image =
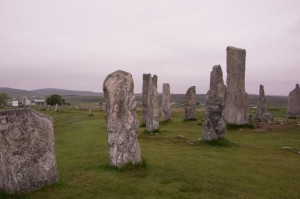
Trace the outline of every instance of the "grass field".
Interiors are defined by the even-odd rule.
[[[56,150],[57,167],[59,175],[58,183],[27,194],[19,195],[11,195],[0,193],[0,198],[60,199],[87,198],[146,198],[176,198],[180,199],[191,198],[300,198],[300,126],[291,127],[287,129],[275,129],[271,131],[257,131],[253,129],[241,129],[227,132],[228,141],[209,143],[199,142],[198,139],[201,135],[201,121],[203,117],[203,112],[199,113],[198,121],[183,122],[183,112],[177,112],[173,114],[172,121],[161,125],[159,134],[143,134],[144,128],[139,128],[139,140],[143,156],[146,162],[146,167],[135,168],[120,170],[111,169],[108,165],[108,147],[106,143],[106,133],[104,112],[95,111],[93,117],[89,117],[86,110],[65,110],[61,113],[51,112],[43,112],[51,115],[54,119],[56,140],[55,144]],[[287,146],[293,149],[281,149]]]

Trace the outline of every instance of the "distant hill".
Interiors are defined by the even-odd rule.
[[[50,88],[31,90],[32,91],[18,89],[5,87],[0,87],[0,93],[5,93],[9,95],[9,97],[13,99],[16,98],[20,100],[24,96],[31,98],[38,98],[45,97],[49,96],[53,94],[57,94],[63,96],[103,96],[103,93],[98,92],[100,93],[89,91],[80,91],[70,90],[60,89]]]
[[[44,89],[40,89],[32,90],[32,92],[38,93],[45,96],[49,96],[53,94],[57,94],[63,96],[102,96],[103,94],[99,92],[85,91],[67,90],[63,89],[51,88],[42,88]]]
[[[4,87],[0,87],[0,93],[6,93],[12,98],[16,98],[21,100],[24,95],[30,98],[36,98],[45,97],[49,96],[53,94],[58,94],[64,97],[66,101],[78,103],[85,102],[92,102],[103,101],[103,93],[98,92],[86,91],[67,90],[63,89],[50,88],[38,89],[30,91],[18,89]],[[286,106],[288,98],[287,96],[266,96],[266,99],[269,106]],[[178,103],[184,103],[185,98],[185,94],[171,94],[171,101]],[[251,106],[256,106],[258,95],[249,94],[249,101]],[[197,94],[197,102],[200,102],[200,104],[204,104],[206,95],[204,94]],[[142,102],[142,94],[137,92],[136,96],[136,100]],[[159,94],[159,95],[161,99],[161,94]]]
[[[37,97],[41,97],[41,95],[32,91],[23,90],[19,89],[10,88],[6,87],[0,87],[0,93],[6,93],[9,97],[13,99],[16,98],[20,99],[24,96],[31,97],[29,98]]]

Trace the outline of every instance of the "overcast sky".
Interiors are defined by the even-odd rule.
[[[224,79],[226,83],[226,46],[233,46],[246,49],[246,92],[253,94],[258,94],[260,84],[264,84],[266,95],[287,95],[294,88],[296,83],[300,83],[300,0],[294,0],[125,0],[0,0],[0,87],[10,87],[30,90],[41,88],[57,88],[79,90],[102,91],[102,85],[105,78],[108,74],[117,70],[124,70],[132,74],[135,82],[135,92],[142,92],[142,73],[149,73],[158,75],[158,89],[161,93],[163,83],[170,83],[172,93],[185,93],[189,87],[195,85],[198,93],[206,93],[209,87],[210,71],[214,65],[220,64],[223,70]]]

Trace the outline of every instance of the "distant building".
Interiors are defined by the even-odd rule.
[[[32,104],[33,105],[45,105],[45,100],[43,99],[33,99]]]
[[[11,107],[18,107],[19,105],[19,101],[12,101],[11,105],[13,106]]]

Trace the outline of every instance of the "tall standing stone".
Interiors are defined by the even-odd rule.
[[[140,125],[145,126],[146,126],[147,117],[148,107],[148,86],[151,76],[151,74],[143,74],[143,79],[142,96],[142,124]]]
[[[185,97],[185,120],[196,120],[196,89],[194,85],[187,90]]]
[[[273,115],[267,111],[267,104],[265,96],[264,87],[263,85],[260,85],[259,94],[259,98],[258,98],[256,114],[254,118],[253,117],[253,122],[262,122],[273,121]]]
[[[131,163],[133,164],[141,162],[141,152],[139,144],[137,140],[139,126],[136,111],[136,102],[134,92],[134,83],[131,74],[124,71],[118,70],[113,73],[109,74],[104,81],[103,86],[104,95],[106,102],[106,120],[107,136],[107,140],[109,147],[109,156],[110,164],[116,167],[120,167],[127,163]]]
[[[242,124],[247,124],[249,121],[249,102],[248,95],[245,90],[245,70],[246,54],[246,50],[233,47],[227,47],[227,90],[225,104],[225,118],[228,123],[241,125]]]
[[[58,104],[56,102],[55,108],[55,112],[59,111],[58,110]]]
[[[16,110],[0,111],[0,189],[10,193],[27,192],[43,187],[43,186],[57,182],[57,175],[54,142],[54,133],[52,120],[43,114],[42,114],[31,109],[18,109]]]
[[[299,84],[296,84],[296,88],[289,93],[288,100],[288,117],[291,118],[295,118],[300,117],[300,91]]]
[[[157,89],[157,79],[158,79],[156,75],[153,75],[155,76],[149,78],[148,87],[148,95],[147,104],[148,104],[147,108],[146,127],[147,131],[152,132],[159,129],[159,97]]]
[[[171,119],[171,110],[170,101],[171,103],[170,87],[168,83],[164,83],[163,86],[162,103],[162,121],[167,121]]]
[[[210,141],[215,140],[221,138],[225,138],[226,132],[226,124],[224,112],[225,100],[226,90],[226,86],[224,85],[223,76],[222,70],[220,65],[215,65],[210,75],[210,88],[206,95],[205,112],[205,120],[202,131],[202,139]]]

